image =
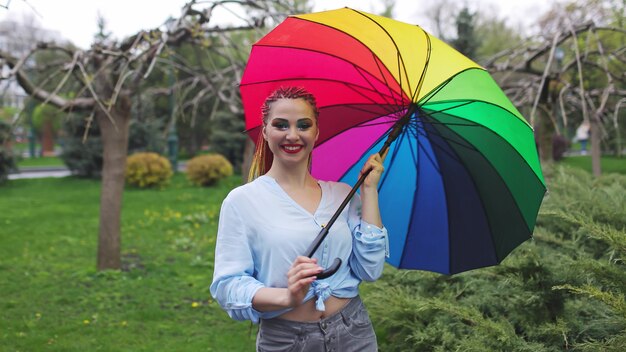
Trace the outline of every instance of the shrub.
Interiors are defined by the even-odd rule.
[[[209,154],[195,157],[187,163],[187,178],[194,184],[202,186],[210,186],[214,184],[219,180],[233,174],[233,166],[225,157],[219,154]]]
[[[211,151],[225,156],[232,163],[234,168],[240,169],[243,160],[244,148],[247,137],[241,131],[245,130],[245,124],[242,116],[234,115],[224,112],[215,113],[213,129],[211,127],[210,144]]]
[[[562,159],[563,159],[565,152],[569,149],[571,145],[570,141],[561,135],[559,135],[555,134],[554,136],[553,134],[553,140],[552,156],[554,161],[558,161]]]
[[[128,184],[142,188],[153,187],[162,187],[166,185],[173,174],[171,165],[168,159],[156,153],[144,152],[140,153],[136,153],[128,157],[125,176],[126,181]]]
[[[95,121],[88,125],[84,117],[73,114],[63,121],[62,128],[64,132],[63,145],[62,151],[60,157],[73,174],[79,177],[92,178],[100,178],[103,162],[103,157],[102,153],[103,147],[99,129]],[[84,138],[87,131],[87,139]],[[89,125],[89,131],[86,130]]]

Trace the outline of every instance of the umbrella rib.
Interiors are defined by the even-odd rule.
[[[391,131],[391,128],[384,132],[374,143],[373,143],[361,154],[357,160],[361,160],[363,157],[371,152],[373,148],[389,135]],[[354,164],[353,166],[347,169],[338,179],[343,179],[350,171],[353,168]],[[384,176],[379,183],[379,190],[382,183]]]
[[[392,99],[392,102],[388,102],[390,105],[395,103],[395,105],[399,105],[394,93],[390,86],[388,85],[387,81],[382,72],[380,72],[383,77],[384,81],[384,85],[388,88],[390,93],[389,97]],[[355,69],[361,76],[365,81],[369,83],[372,89],[372,90],[377,91],[373,85],[368,78],[366,78],[362,71],[357,65],[353,65]],[[386,99],[387,96],[381,93],[380,96]],[[377,61],[379,60],[375,60],[378,68],[378,64]]]
[[[372,99],[364,95],[360,92],[353,88],[352,85],[350,85],[344,82],[344,85],[358,94],[369,100],[372,104],[375,104],[382,107],[386,110],[387,114],[390,114],[395,111],[391,108],[387,109],[386,105],[381,105]],[[382,94],[382,93],[375,91],[377,90],[371,90],[374,92],[378,93],[380,97],[384,97]]]
[[[431,125],[456,126],[456,125],[472,127],[476,127],[483,128],[489,132],[495,135],[500,139],[504,139],[503,137],[491,129],[483,125],[476,123],[473,125],[456,124],[438,123],[431,123]],[[512,147],[515,152],[524,162],[528,168],[532,169],[531,165],[528,162],[520,153],[518,150]],[[480,101],[469,101],[468,103],[473,103],[480,102],[498,107],[497,105],[488,102]],[[449,114],[460,120],[471,121],[466,119],[461,116]],[[536,180],[540,183],[545,185],[537,175],[537,174],[533,172]],[[433,119],[436,119],[433,117],[434,113],[426,113],[426,115]],[[434,112],[435,113],[441,113],[449,109],[445,109]],[[513,117],[514,119],[519,120],[514,114]],[[504,110],[510,114],[509,110],[503,109]],[[459,135],[458,133],[454,132],[455,134]],[[472,144],[468,142],[468,144]]]
[[[510,118],[513,118],[521,123],[523,122],[515,115],[510,112],[510,111],[492,103],[478,100],[467,101],[467,104],[480,102],[486,104],[494,106],[500,108],[513,116]],[[433,113],[425,113],[429,116],[434,119],[434,113],[441,113],[448,110],[462,106],[466,104],[461,104],[456,106],[436,111]],[[495,134],[499,138],[503,139],[503,137],[491,129],[483,125],[476,123],[476,127],[483,127],[491,133]],[[525,157],[523,157],[517,149],[513,148],[513,149],[531,170],[533,169]],[[462,117],[454,114],[449,115],[453,116],[458,119],[473,122]],[[540,183],[545,185],[541,180],[537,174],[533,172],[534,176]],[[456,124],[451,124],[439,123],[439,125],[448,125],[453,126]],[[526,122],[522,125],[530,127]]]
[[[389,165],[393,166],[395,164],[394,161],[396,158],[400,148],[394,148],[394,150],[391,156],[391,158],[389,162]],[[407,132],[403,131],[398,138],[394,143],[395,145],[399,146],[405,138],[406,137],[406,133]],[[383,173],[383,176],[379,184],[379,192],[382,187],[383,184],[387,178],[387,176],[392,172],[385,172],[387,173]],[[389,134],[390,130],[385,134],[385,136]],[[408,138],[409,142],[410,144],[410,138],[409,140]],[[416,160],[416,158],[413,159]]]
[[[370,104],[336,104],[334,105],[329,105],[319,108],[322,110],[338,106],[343,107],[348,107],[353,110],[364,112],[372,114],[376,114],[376,117],[372,119],[379,118],[383,116],[388,116],[394,114],[399,111],[390,107],[394,105],[388,105]],[[370,106],[374,107],[375,106],[383,108],[383,106],[386,114],[388,115],[379,115],[379,111],[374,111],[363,108],[360,106]],[[362,126],[358,125],[354,127],[368,127],[366,126]],[[383,122],[379,124],[384,124]],[[370,121],[372,120],[367,120]]]
[[[428,95],[426,100],[419,102],[419,104],[422,108],[425,105],[433,98],[448,84],[457,76],[462,73],[471,70],[479,70],[484,71],[483,69],[472,67],[463,70],[457,73],[441,84],[436,88]],[[506,111],[522,122],[525,122],[525,120],[519,119],[519,117],[511,112],[511,111],[501,106],[488,101],[481,100],[475,99],[469,100],[461,100],[469,103],[476,102],[480,102],[494,106]],[[436,104],[450,102],[456,100],[446,100],[433,103]],[[443,111],[461,106],[461,105],[447,108],[440,111]],[[527,122],[523,124],[532,130],[532,125],[531,127]]]
[[[425,127],[423,130],[425,131],[420,133],[419,129],[416,128],[415,132],[416,134],[416,138],[417,140],[417,135],[421,135],[428,139],[431,144],[438,147],[440,146],[439,142],[435,142],[433,139],[428,138],[428,134],[430,134],[438,136],[442,141],[447,142],[451,142],[455,144],[470,150],[476,151],[476,149],[471,147],[471,145],[465,145],[453,139],[448,138],[443,136],[437,131],[428,131],[427,135]],[[458,156],[450,153],[444,150],[443,152],[445,153],[455,160],[459,161]],[[426,122],[424,125],[428,125]]]
[[[469,104],[474,103],[482,103],[486,105],[490,105],[500,109],[506,112],[511,115],[511,117],[523,124],[527,128],[533,131],[532,127],[524,120],[519,118],[517,115],[513,114],[510,110],[506,109],[501,106],[488,101],[474,99],[470,99],[466,100],[448,100],[432,103],[432,105],[441,104],[458,101],[464,102],[464,104],[457,105],[448,107],[437,111],[441,112],[453,109]],[[459,119],[468,120],[456,115],[453,115],[461,118]],[[422,107],[424,105],[419,105]]]
[[[476,152],[480,154],[482,158],[486,161],[497,176],[504,185],[508,194],[511,199],[516,200],[512,193],[508,185],[491,161],[491,160],[484,155],[480,150],[474,148]],[[517,210],[518,214],[525,224],[530,236],[532,236],[532,230],[529,228],[525,218],[516,202],[514,202],[516,206],[514,208]],[[512,148],[514,152],[518,154],[518,155],[526,164],[530,168],[524,157],[514,148]],[[450,129],[450,132],[458,136],[460,139],[465,140],[462,136],[453,130]],[[501,136],[494,132],[490,129],[485,127],[486,131],[495,134],[498,138],[502,138]],[[533,171],[533,175],[535,175],[535,179],[541,184],[544,184],[538,178]],[[465,165],[461,158],[460,162]],[[497,258],[501,260],[505,258]],[[545,185],[543,188],[545,189]]]
[[[347,127],[341,130],[336,132],[333,136],[333,137],[338,135],[346,131],[354,128],[358,128],[361,125],[376,119],[380,118],[382,116],[376,116],[368,120],[362,122],[359,124],[360,125]],[[327,138],[327,139],[321,142],[316,144],[316,148],[323,144],[332,139],[333,138]],[[381,136],[387,136],[390,132],[391,131],[387,131]],[[371,147],[367,150],[371,150],[372,147]],[[344,106],[342,105],[337,105],[340,106]],[[378,143],[378,139],[377,142],[375,143]]]
[[[367,123],[362,124],[352,127],[353,128],[361,128],[377,126],[382,125],[388,125],[392,123],[392,121],[385,121],[385,122]]]
[[[489,229],[491,243],[494,249],[494,254],[496,254],[497,261],[500,262],[503,258],[498,258],[497,256],[496,245],[493,234],[494,234],[494,230],[490,221],[487,221],[487,225]],[[488,213],[486,208],[484,199],[478,194],[480,201],[480,205],[482,209],[484,214]],[[462,165],[465,170],[469,170],[466,163],[461,159],[457,161]],[[470,181],[474,184],[474,188],[479,189],[473,177],[470,177]],[[493,165],[485,158],[483,154],[477,151],[490,165],[493,170]],[[465,139],[457,133],[452,130],[449,130],[453,133],[460,138]],[[451,257],[449,263],[450,267],[452,266]],[[510,191],[507,184],[506,190],[509,191],[510,196]],[[515,208],[519,211],[517,205]],[[448,248],[448,253],[450,252],[450,248]],[[500,174],[496,172],[497,175],[500,176]],[[432,128],[436,129],[435,127]],[[450,225],[450,223],[447,224]]]
[[[339,56],[317,50],[293,46],[285,45],[254,44],[253,46],[273,48],[286,48],[305,51],[312,52],[332,57],[345,62],[357,68],[357,72],[361,75],[370,86],[372,86],[371,81],[363,76],[362,72],[367,72],[366,70],[352,62],[345,59]],[[379,93],[381,97],[386,98],[388,97],[395,100],[394,93],[386,79],[386,78],[380,67],[379,62],[381,60],[374,60],[383,78],[383,81],[376,79],[375,80],[389,88],[389,89],[392,94],[388,95],[382,93],[375,89],[370,90],[373,92]],[[253,84],[280,81],[282,80],[271,80],[267,81],[262,81],[242,84],[239,86],[244,86]],[[362,44],[358,39],[347,33],[339,30],[333,27],[330,27],[351,37],[356,41]],[[374,58],[378,58],[372,50],[363,44],[364,48],[371,53]],[[400,94],[402,97],[402,87],[400,84]],[[310,20],[300,19],[301,20],[311,22]],[[297,78],[301,80],[305,78]],[[327,79],[319,79],[323,81]]]
[[[415,210],[416,200],[418,196],[419,192],[420,177],[420,173],[416,172],[415,182],[414,186],[415,190],[413,197],[413,201],[411,203],[411,210],[409,214],[414,214]],[[402,251],[402,254],[400,258],[399,267],[404,260],[408,251]],[[420,158],[417,158],[416,165],[416,170],[420,170],[420,165],[421,161]],[[412,225],[412,217],[411,217],[408,224],[407,229],[407,233],[409,233]],[[404,246],[406,246],[406,241],[408,241],[408,237],[409,236],[405,237],[405,242]],[[419,149],[419,144],[418,147]]]
[[[351,88],[353,90],[355,89],[352,87],[358,87],[376,94],[379,94],[380,97],[383,94],[374,90],[371,90],[365,87],[349,84],[345,82],[337,80],[317,78],[289,78],[287,79],[279,79],[260,81],[253,82],[239,85],[242,87],[244,87],[256,85],[270,83],[282,82],[291,80],[304,81],[322,81],[339,83]],[[381,104],[375,101],[370,98],[355,90],[359,94],[366,98],[374,104]]]
[[[382,63],[374,53],[373,51],[370,51],[375,59],[376,67],[378,68],[379,72],[383,78],[385,86],[387,86],[391,92],[393,92],[382,69],[380,65],[380,63]],[[400,90],[401,96],[404,95],[404,90],[403,92],[402,87],[400,84]],[[403,105],[402,99],[398,105]]]
[[[417,156],[416,152],[419,148],[419,139],[415,138],[415,140],[417,143],[417,145],[415,149],[413,148],[412,141],[410,138],[407,138],[409,145],[409,150],[411,151],[411,155],[415,164],[417,164],[419,160],[418,156]],[[410,132],[411,126],[409,126],[408,125],[407,130],[403,135],[403,137]],[[413,136],[415,136],[416,137],[417,136],[413,134]]]
[[[400,56],[400,51],[397,44],[394,39],[386,29],[382,25],[372,18],[366,14],[362,12],[357,10],[351,9],[353,11],[359,14],[368,19],[377,25],[388,37],[393,44],[396,50],[398,57],[398,70],[400,78],[400,83],[402,80],[402,72],[406,78],[408,89],[407,91],[411,91],[411,87],[407,71],[406,70],[406,66],[404,65],[404,61],[401,55]]]
[[[424,65],[424,69],[423,69],[421,74],[417,85],[412,97],[411,96],[411,101],[415,101],[416,97],[419,96],[419,92],[421,91],[425,78],[426,72],[429,66],[430,60],[431,59],[432,45],[430,38],[424,29],[419,26],[416,26],[421,29],[425,36],[427,45],[426,58]]]
[[[452,81],[454,77],[455,77],[462,72],[466,71],[464,70],[460,72],[449,78],[443,82],[432,91],[426,98],[423,102],[419,102],[419,105],[422,106],[426,104],[435,96],[448,84]]]

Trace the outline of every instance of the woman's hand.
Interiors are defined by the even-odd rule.
[[[363,185],[363,189],[377,189],[378,184],[380,180],[381,176],[384,171],[383,162],[387,154],[385,151],[385,155],[381,157],[378,153],[372,154],[367,161],[360,172],[359,176],[371,170],[365,179]]]
[[[381,176],[384,171],[383,162],[387,154],[386,151],[382,158],[378,153],[371,155],[363,167],[360,173],[361,175],[371,170],[365,179],[361,188],[362,211],[361,218],[368,223],[382,228],[382,221],[378,204],[378,186]]]
[[[316,280],[316,275],[322,272],[324,270],[317,263],[317,259],[303,256],[299,256],[293,263],[290,269],[287,273],[288,283],[286,302],[288,307],[295,307],[301,305],[307,293],[312,282]]]

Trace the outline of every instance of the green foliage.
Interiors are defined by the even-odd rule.
[[[100,178],[103,161],[103,148],[99,128],[95,121],[89,122],[83,116],[71,115],[63,121],[64,135],[62,152],[60,156],[67,167],[77,176],[88,178]],[[162,153],[165,149],[165,139],[161,130],[162,122],[157,119],[145,120],[147,121],[132,120],[129,129],[129,140],[128,153],[143,152],[151,152]]]
[[[56,132],[61,126],[61,121],[67,114],[52,106],[47,104],[40,104],[35,107],[32,115],[33,125],[36,131],[40,134],[43,128],[46,123],[50,123],[54,132]]]
[[[161,120],[155,118],[153,119],[148,119],[143,121],[135,120],[131,121],[129,129],[129,140],[128,153],[131,154],[137,152],[147,152],[164,153],[166,145],[166,140],[163,133],[163,124]]]
[[[559,350],[592,351],[626,351],[626,268],[624,264],[626,249],[626,176],[615,174],[594,178],[584,170],[556,167],[545,172],[549,192],[542,207],[533,239],[523,244],[499,265],[450,276],[414,271],[401,271],[387,266],[382,278],[374,284],[367,301],[379,338],[381,351],[555,351]]]
[[[13,120],[17,115],[19,111],[17,108],[10,106],[3,106],[1,107],[0,108],[0,121],[5,121],[3,122],[11,123]],[[0,97],[0,105],[2,105],[2,101]]]
[[[233,175],[233,168],[231,163],[223,156],[219,154],[209,154],[207,155],[202,155],[195,157],[188,161],[186,168],[187,176],[188,178],[193,184],[203,186],[211,186],[221,179]]]
[[[99,130],[94,120],[90,123],[80,116],[69,116],[62,125],[65,132],[65,136],[63,140],[63,148],[60,157],[68,168],[76,175],[80,177],[91,178],[99,178],[101,174],[103,159],[102,152],[103,148]]]
[[[476,50],[479,45],[479,41],[476,36],[474,31],[475,23],[474,14],[470,12],[468,8],[464,7],[458,14],[456,20],[457,34],[457,38],[451,43],[457,50],[471,59],[475,59]]]
[[[234,168],[239,169],[243,160],[243,153],[247,136],[242,132],[245,128],[243,116],[237,116],[223,112],[217,112],[214,120],[210,139],[211,143],[211,151],[223,155],[232,163]]]
[[[11,133],[12,129],[10,124],[0,119],[0,184],[4,183],[8,179],[8,175],[11,170],[15,169],[16,165],[14,156],[10,148],[8,148],[8,144],[11,140]]]
[[[476,37],[481,39],[479,45],[476,50],[476,58],[479,62],[483,62],[493,56],[505,50],[510,49],[523,41],[519,32],[510,27],[507,20],[494,17],[488,17],[477,13],[478,18],[474,32]]]
[[[173,173],[171,165],[168,159],[156,153],[148,152],[140,152],[132,155],[127,158],[125,177],[126,182],[130,185],[141,188],[149,188],[153,187],[162,188],[168,183]]]

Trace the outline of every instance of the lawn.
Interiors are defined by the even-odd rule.
[[[602,173],[618,173],[626,175],[626,157],[621,158],[613,156],[603,156],[601,159],[601,165]],[[593,171],[592,170],[592,162],[590,154],[585,156],[576,156],[566,157],[559,162],[569,166],[583,169],[589,172]]]
[[[38,157],[36,158],[23,158],[17,162],[18,168],[39,167],[46,166],[65,166],[63,160],[58,157]]]
[[[181,174],[176,174],[168,188],[161,190],[126,189],[124,196],[122,235],[123,271],[95,271],[98,232],[99,182],[68,177],[11,181],[0,188],[0,347],[0,351],[254,351],[256,327],[249,323],[232,321],[210,297],[209,289],[213,268],[213,252],[220,204],[226,193],[241,181],[238,177],[228,178],[215,188],[192,187]]]

